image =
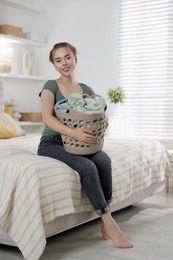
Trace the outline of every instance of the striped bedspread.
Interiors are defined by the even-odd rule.
[[[43,225],[61,216],[77,212],[90,211],[92,208],[81,186],[78,173],[63,163],[53,159],[36,155],[37,147],[40,137],[39,133],[5,140],[0,140],[0,225],[14,241],[21,251],[26,260],[35,260],[39,259],[44,250],[46,243]],[[164,180],[165,176],[171,174],[170,160],[169,155],[158,141],[144,140],[119,140],[106,138],[104,145],[104,150],[112,157],[113,181],[113,203],[119,202],[129,197],[130,195],[143,190],[151,184]]]

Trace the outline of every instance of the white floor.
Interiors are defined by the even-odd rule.
[[[119,260],[173,260],[173,193],[164,193],[164,192],[147,199],[126,209],[120,211],[113,214],[114,217],[130,241],[132,241],[135,246],[131,249],[118,249],[114,247],[111,241],[103,241],[100,232],[100,221],[99,219],[58,235],[48,239],[46,248],[40,260],[101,260],[99,259]],[[19,250],[16,248],[0,245],[0,260],[18,260],[23,258]]]

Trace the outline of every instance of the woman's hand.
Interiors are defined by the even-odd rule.
[[[96,137],[94,135],[93,137],[92,131],[91,129],[85,128],[86,129],[82,128],[75,128],[77,129],[72,129],[74,130],[72,136],[81,143],[94,143],[96,141]]]

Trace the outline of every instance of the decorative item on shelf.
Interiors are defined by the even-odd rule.
[[[18,121],[19,121],[19,120],[21,117],[21,115],[19,111],[20,111],[19,102],[18,104],[17,100],[13,99],[11,99],[10,104],[12,105],[13,109],[13,115],[12,115],[15,120]]]
[[[20,105],[15,104],[17,105],[13,105],[13,115],[12,115],[15,120],[18,121],[19,121],[19,120],[21,117],[19,106]]]
[[[29,51],[26,49],[28,48],[26,48],[23,53],[22,58],[22,74],[26,75],[30,75],[30,60]]]
[[[0,33],[3,34],[8,35],[12,35],[18,37],[23,37],[23,28],[17,26],[4,24],[2,25],[0,25]]]
[[[24,121],[35,122],[42,122],[42,113],[40,112],[21,112],[21,116],[20,121]]]
[[[14,99],[11,99],[8,103],[6,100],[4,112],[8,113],[9,114],[17,121],[19,121],[20,117],[21,119],[21,114],[18,112],[20,111],[18,102]]]
[[[110,105],[108,109],[110,108],[110,114],[113,115],[118,116],[122,116],[124,113],[122,105],[124,102],[126,97],[124,89],[121,87],[119,86],[113,89],[109,89],[107,93],[108,97],[108,100],[109,98],[111,104]],[[116,103],[116,107],[115,105]]]
[[[29,40],[45,44],[47,41],[46,36],[42,34],[33,32],[25,32],[23,35],[24,38]]]
[[[34,50],[30,50],[30,74],[33,75],[38,75],[38,58],[36,52]]]
[[[37,75],[38,73],[38,59],[36,54],[34,50],[29,50],[26,48],[25,47],[22,57],[22,74],[27,75]]]
[[[14,51],[12,47],[9,47],[3,44],[1,44],[0,47],[0,72],[5,73],[10,73],[12,69],[11,62],[12,64],[13,54]]]
[[[4,112],[7,113],[12,116],[13,114],[13,107],[10,103],[6,101],[5,103]]]

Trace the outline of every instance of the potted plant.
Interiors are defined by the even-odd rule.
[[[122,117],[124,114],[124,107],[122,106],[124,102],[126,97],[124,89],[121,87],[119,86],[113,89],[109,89],[107,93],[108,97],[108,98],[110,101],[109,110],[109,114],[116,117]]]
[[[119,86],[113,89],[109,89],[107,93],[108,97],[110,101],[110,103],[116,103],[114,104],[119,103],[123,103],[126,97],[125,94],[124,89],[121,87]]]

